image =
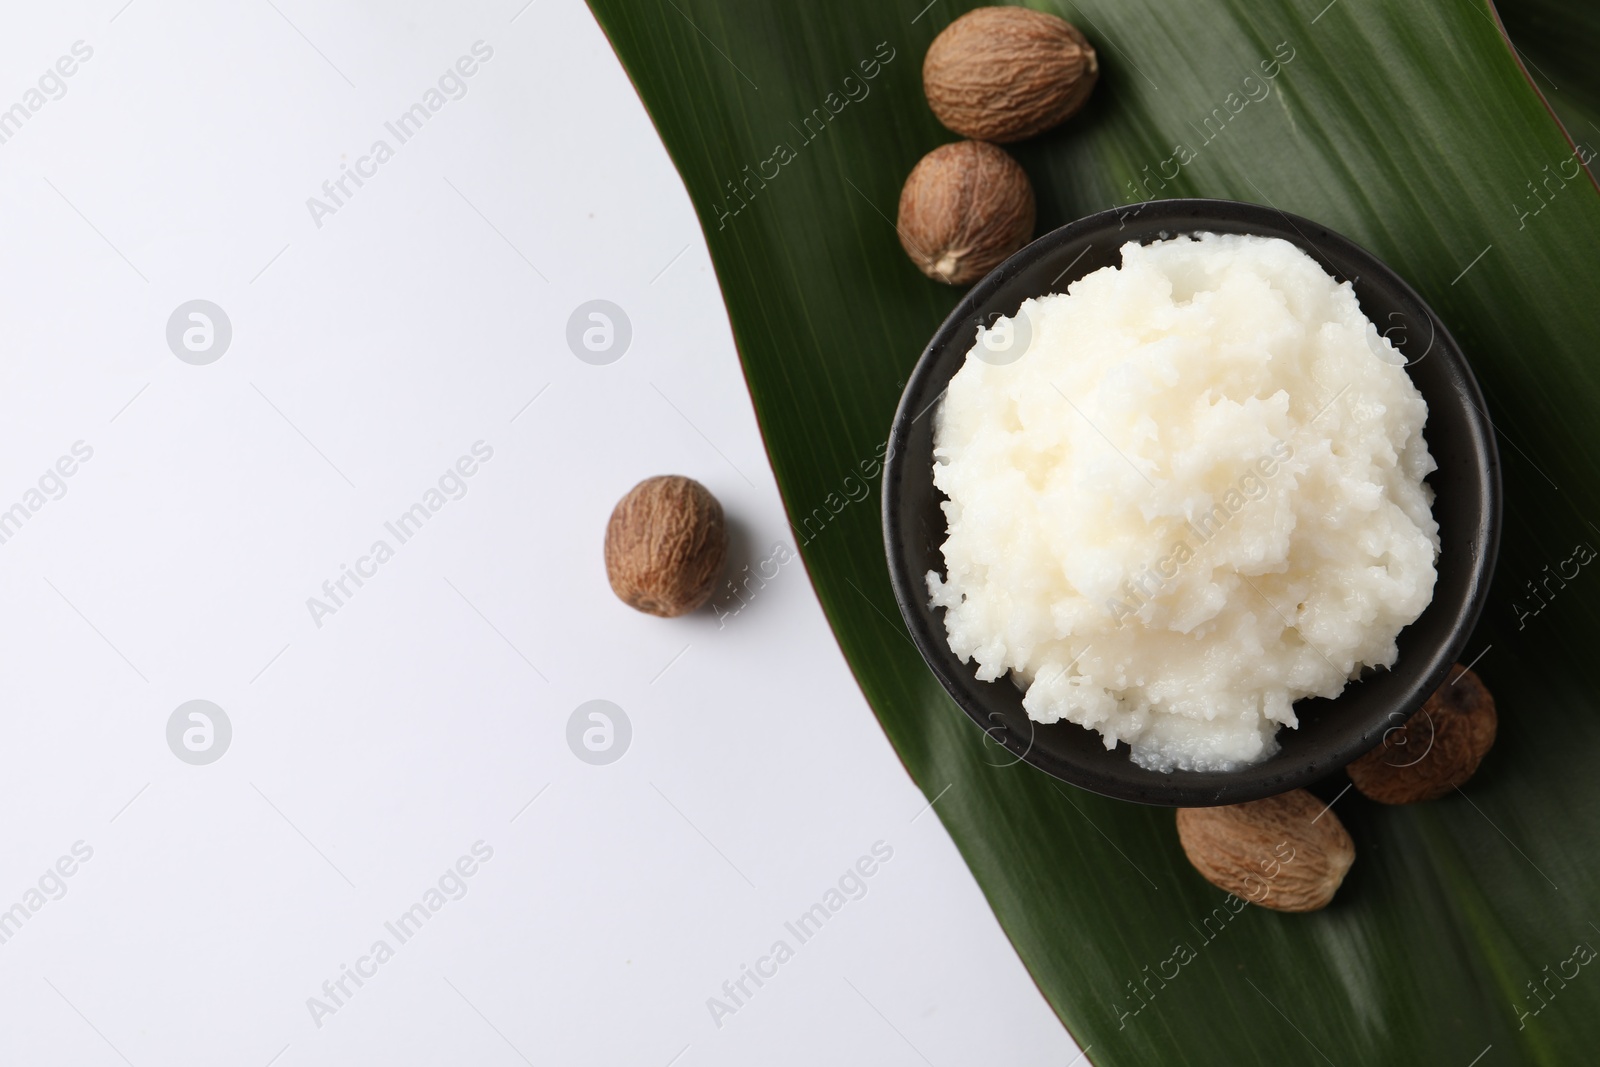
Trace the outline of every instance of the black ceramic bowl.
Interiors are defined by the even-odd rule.
[[[1388,267],[1353,242],[1315,223],[1259,205],[1198,199],[1159,201],[1101,212],[1051,232],[1022,249],[974,286],[933,337],[906,386],[890,435],[883,484],[883,511],[886,547],[893,588],[911,635],[936,677],[979,727],[1018,758],[1062,780],[1110,797],[1153,805],[1196,806],[1243,802],[1303,786],[1338,770],[1379,742],[1385,730],[1402,722],[1419,707],[1461,655],[1486,593],[1499,541],[1500,479],[1496,445],[1481,393],[1457,344],[1416,293]],[[1024,299],[1058,291],[1095,269],[1120,263],[1120,245],[1198,232],[1253,234],[1283,238],[1305,250],[1337,279],[1351,281],[1364,312],[1407,358],[1407,371],[1429,406],[1425,436],[1439,469],[1429,477],[1442,542],[1434,598],[1416,622],[1401,631],[1394,668],[1367,672],[1334,700],[1308,699],[1295,704],[1299,728],[1279,730],[1280,751],[1258,764],[1234,772],[1154,772],[1133,764],[1125,743],[1108,752],[1098,733],[1072,723],[1036,724],[1027,717],[1012,681],[979,682],[972,663],[962,663],[949,648],[941,612],[931,609],[924,575],[944,571],[945,520],[932,478],[933,407],[972,347],[977,324],[1015,313]]]

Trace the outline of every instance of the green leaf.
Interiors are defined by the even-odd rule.
[[[1079,1043],[1101,1064],[1471,1064],[1591,1062],[1600,1043],[1600,966],[1571,964],[1575,945],[1600,942],[1600,799],[1594,788],[1600,733],[1593,668],[1600,566],[1549,579],[1580,541],[1600,545],[1598,441],[1600,196],[1586,174],[1563,181],[1573,153],[1481,0],[1098,0],[1046,6],[1078,24],[1098,47],[1105,73],[1087,109],[1061,129],[1014,148],[1038,191],[1041,231],[1132,198],[1211,195],[1266,203],[1319,220],[1373,249],[1420,290],[1464,345],[1488,397],[1505,461],[1506,529],[1496,582],[1469,651],[1501,707],[1500,742],[1465,791],[1416,808],[1378,808],[1351,791],[1335,805],[1357,842],[1358,861],[1333,907],[1311,916],[1228,910],[1180,854],[1171,812],[1112,802],[1059,784],[992,747],[936,685],[907,638],[888,588],[875,498],[853,502],[873,473],[906,373],[958,294],[924,279],[903,256],[891,222],[903,178],[926,151],[949,139],[922,100],[919,62],[931,38],[967,5],[922,0],[591,0],[683,176],[705,228],[774,468],[818,595],[865,693],[906,766],[949,830],[1026,965]],[[1594,13],[1576,0],[1524,0],[1575,120],[1594,107]],[[1276,48],[1291,53],[1260,100],[1249,100]],[[1195,154],[1186,166],[1164,165],[1181,143]],[[860,63],[892,53],[867,80]],[[1195,957],[1179,967],[1169,961],[1182,943]]]
[[[1561,0],[1518,0],[1501,5],[1502,19],[1529,74],[1576,141],[1593,145],[1600,144],[1600,65],[1595,62],[1594,50],[1600,39],[1600,6]]]

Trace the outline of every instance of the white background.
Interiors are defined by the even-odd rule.
[[[0,41],[0,109],[12,106],[79,40],[94,54],[0,149],[0,510],[18,502],[78,440],[94,454],[0,549],[5,736],[0,752],[0,909],[17,902],[79,840],[94,854],[0,949],[0,1064],[608,1064],[1069,1064],[1077,1053],[1015,957],[947,836],[896,759],[847,670],[798,563],[790,563],[733,618],[650,619],[623,608],[607,589],[599,551],[609,508],[639,478],[668,471],[697,477],[721,498],[736,529],[735,566],[790,543],[699,228],[681,184],[601,31],[577,0],[438,2],[110,0],[6,6]],[[567,349],[566,322],[578,304],[599,297],[625,308],[634,338],[620,362],[591,367]],[[218,763],[191,767],[168,750],[165,725],[178,704],[199,697],[225,709],[234,739]],[[596,697],[624,708],[634,737],[620,762],[590,767],[567,747],[568,716]],[[190,366],[167,348],[168,316],[196,297],[226,310],[234,340],[216,363]],[[808,945],[783,930],[879,840],[894,854]],[[407,145],[384,130],[480,39],[494,55]],[[408,544],[383,530],[479,440],[494,454]],[[407,944],[384,930],[480,840],[494,855]],[[318,228],[305,202],[382,137],[397,154]],[[381,536],[397,554],[318,628],[306,603]],[[782,937],[798,951],[719,1028],[706,1002]],[[317,1027],[306,1002],[382,937],[396,953]]]

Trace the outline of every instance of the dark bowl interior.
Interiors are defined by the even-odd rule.
[[[911,636],[937,678],[978,726],[1022,760],[1062,780],[1110,797],[1152,805],[1197,806],[1243,802],[1303,786],[1338,770],[1379,742],[1384,731],[1411,716],[1463,652],[1488,586],[1498,545],[1500,522],[1500,463],[1482,395],[1455,341],[1415,292],[1387,266],[1348,239],[1308,220],[1259,205],[1197,199],[1159,201],[1102,212],[1055,230],[1025,247],[973,287],[931,340],[908,382],[892,427],[883,480],[884,530],[892,584]],[[974,663],[962,663],[948,647],[941,611],[931,609],[924,575],[944,571],[945,520],[932,477],[933,407],[972,346],[977,324],[1015,313],[1024,299],[1064,290],[1069,283],[1101,267],[1120,263],[1120,246],[1199,232],[1252,234],[1284,238],[1306,251],[1337,279],[1350,281],[1365,313],[1406,357],[1408,372],[1429,406],[1425,436],[1439,469],[1429,477],[1442,544],[1434,597],[1419,619],[1400,633],[1394,668],[1368,671],[1334,700],[1305,699],[1294,706],[1300,727],[1279,730],[1280,751],[1261,763],[1233,772],[1154,772],[1133,764],[1125,743],[1108,752],[1098,733],[1072,723],[1036,724],[1026,717],[1018,688],[1008,678],[989,683],[976,680]]]

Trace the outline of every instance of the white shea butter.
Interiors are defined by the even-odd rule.
[[[1098,269],[1059,293],[1025,302],[1016,317],[982,331],[936,413],[934,480],[947,499],[946,576],[927,575],[933,605],[943,608],[949,646],[987,682],[1011,674],[1034,721],[1075,723],[1100,731],[1108,749],[1126,741],[1137,764],[1157,770],[1234,770],[1272,755],[1279,725],[1297,726],[1292,704],[1305,696],[1335,697],[1363,668],[1392,666],[1399,634],[1432,599],[1439,539],[1425,478],[1436,466],[1422,435],[1428,409],[1392,345],[1364,315],[1352,291],[1291,243],[1275,238],[1204,234],[1121,248],[1122,266]],[[990,361],[995,329],[1028,339],[1022,356],[1002,366]]]

